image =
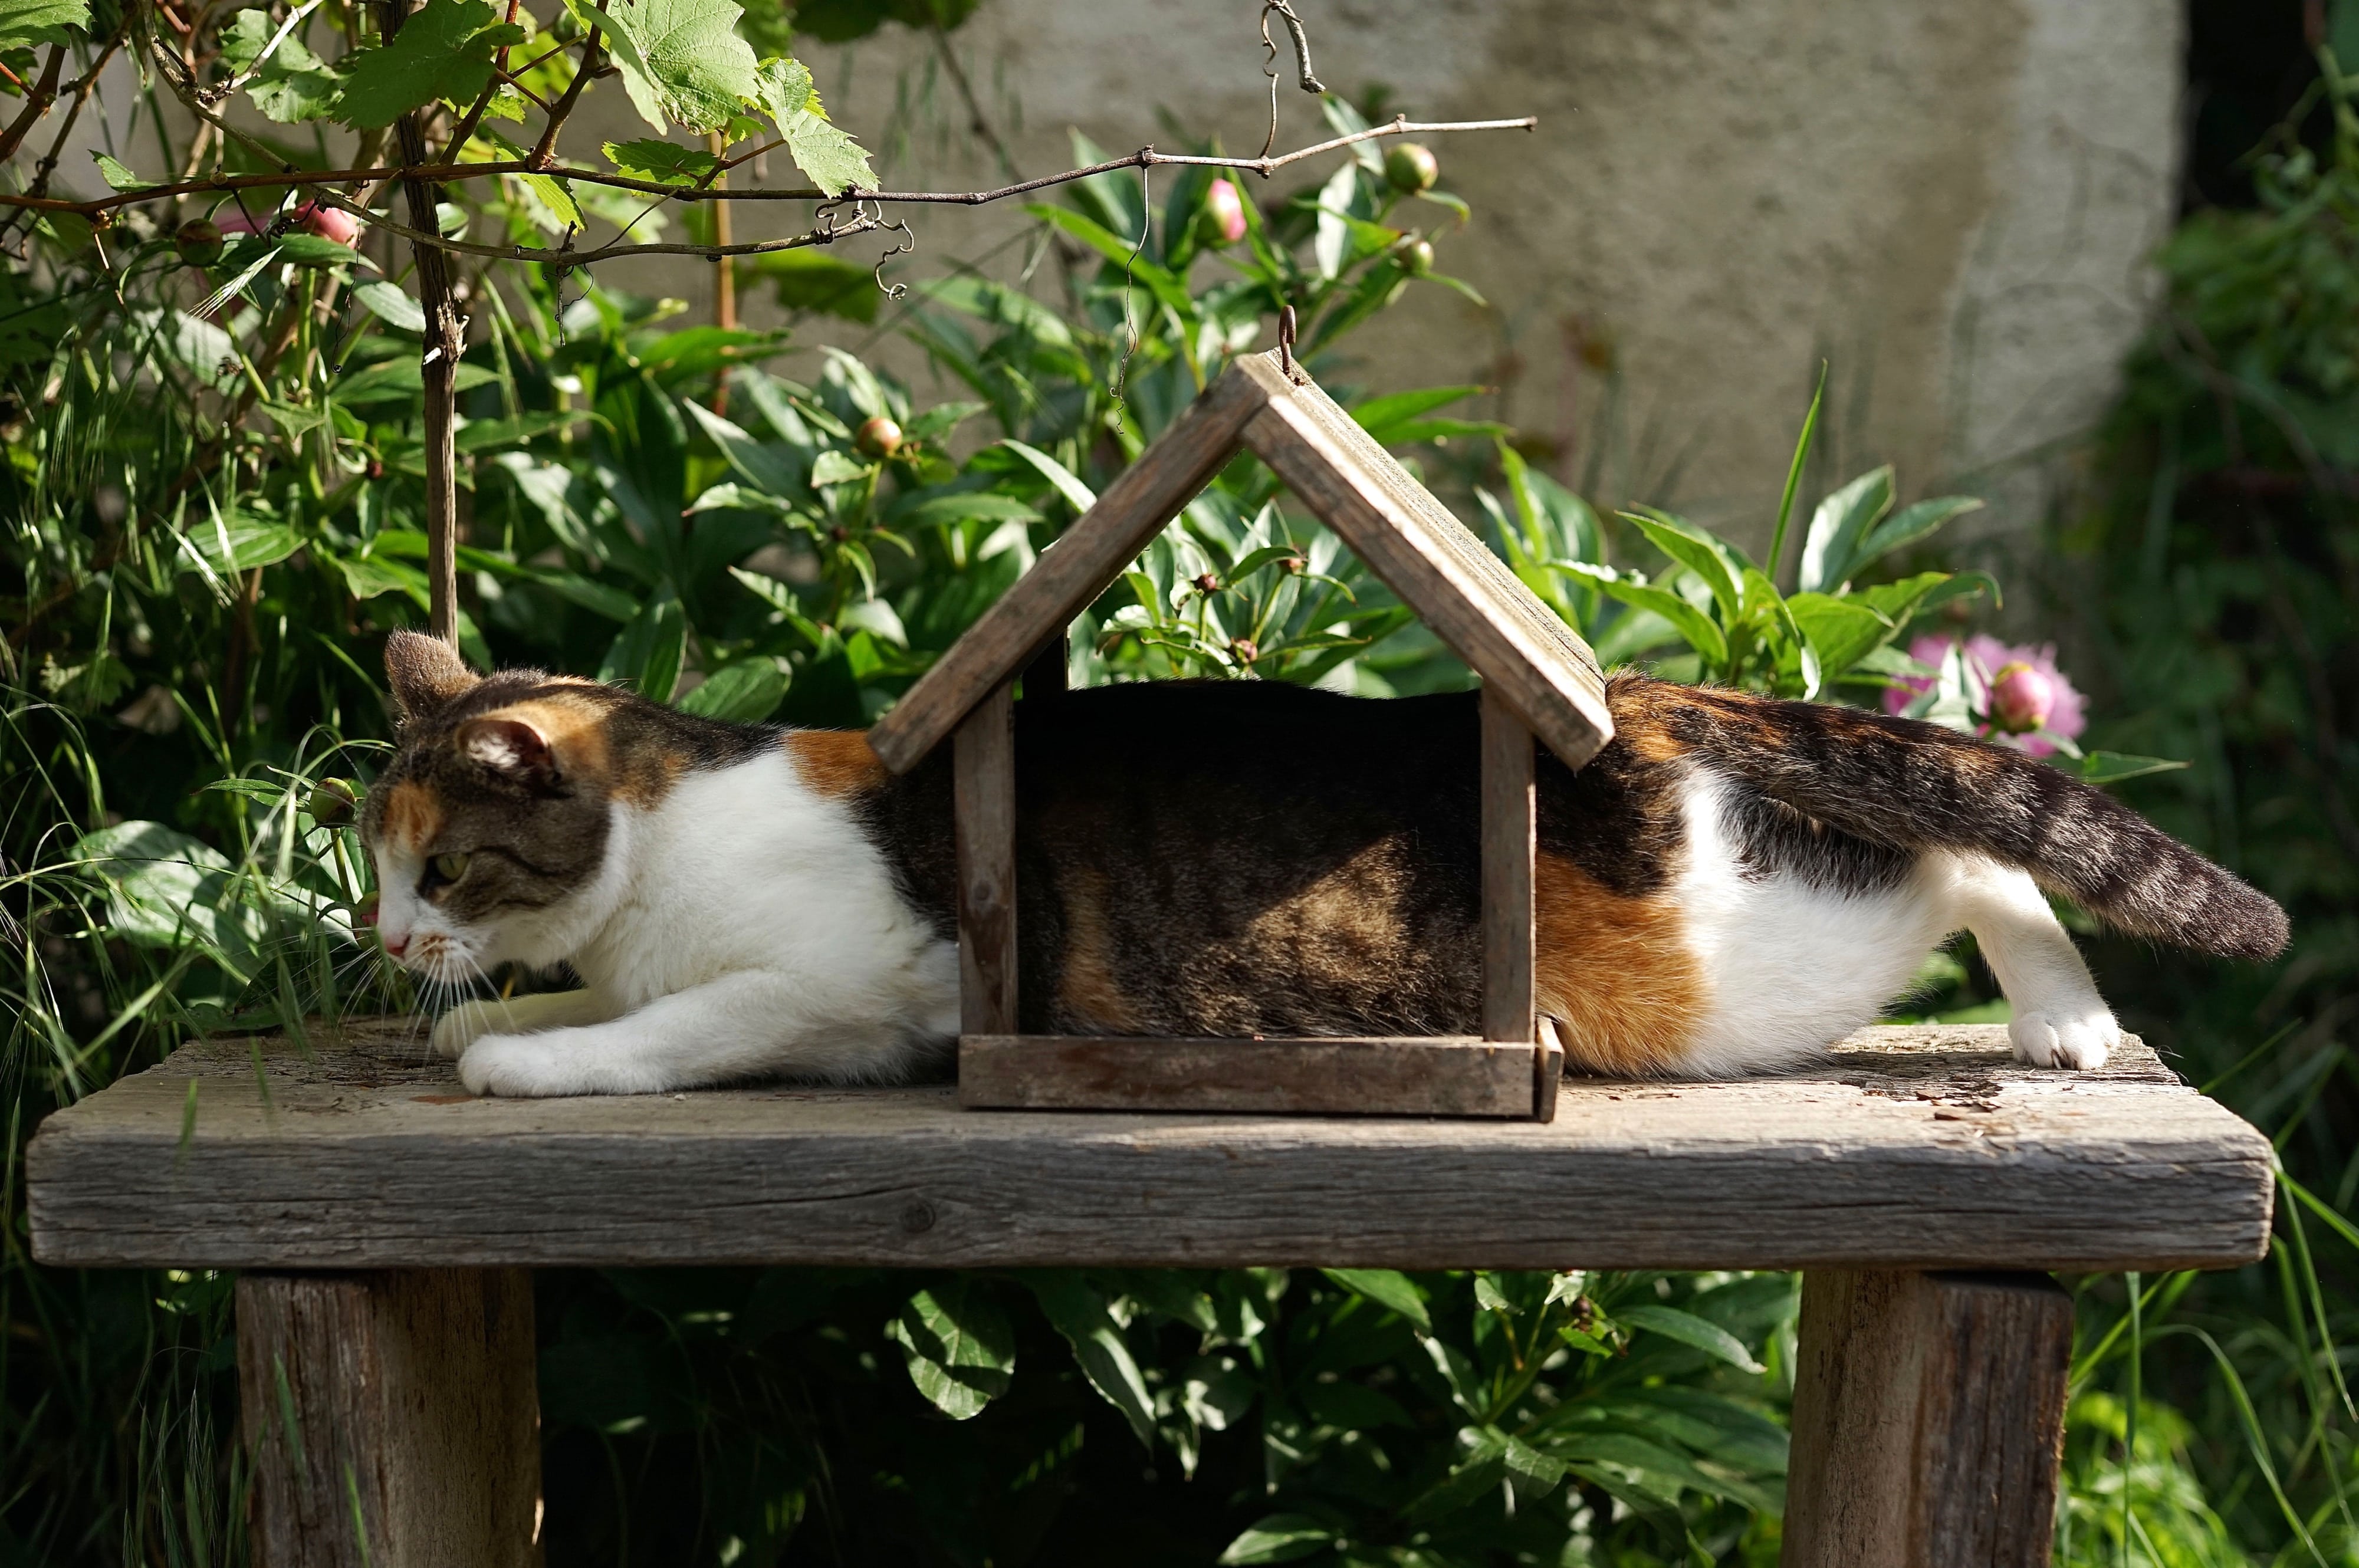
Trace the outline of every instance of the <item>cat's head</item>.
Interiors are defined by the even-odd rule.
[[[358,822],[378,875],[378,931],[386,951],[414,973],[461,985],[507,961],[543,966],[567,957],[610,902],[616,800],[644,784],[629,711],[656,706],[620,690],[576,678],[515,670],[480,677],[440,638],[396,630],[386,648],[386,669],[398,719],[397,752],[368,791]]]

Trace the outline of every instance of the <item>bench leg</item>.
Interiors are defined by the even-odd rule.
[[[237,1284],[236,1313],[242,1427],[253,1467],[252,1537],[257,1568],[523,1568],[538,1562],[539,1463],[531,1277],[521,1269],[442,1269],[323,1273],[245,1273]]]
[[[1792,1447],[1781,1568],[2046,1568],[2049,1562],[2072,1323],[2071,1299],[2045,1274],[1852,1272],[1828,1270],[1805,1274],[1792,1421]]]

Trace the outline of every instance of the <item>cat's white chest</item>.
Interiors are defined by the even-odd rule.
[[[931,947],[942,946],[899,894],[882,854],[864,837],[846,805],[809,789],[782,753],[688,777],[632,824],[629,880],[614,914],[574,961],[588,983],[608,989],[627,1008],[748,969],[786,976],[814,996],[863,996],[886,1013],[939,1009]],[[948,1009],[955,1013],[954,957]]]

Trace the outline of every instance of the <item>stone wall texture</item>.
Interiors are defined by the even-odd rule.
[[[2053,458],[2101,415],[2155,296],[2147,261],[2175,210],[2183,19],[2169,0],[1298,0],[1323,79],[1353,96],[1378,82],[1415,118],[1539,115],[1538,133],[1435,139],[1446,186],[1473,204],[1473,226],[1440,242],[1442,266],[1484,292],[1487,311],[1432,286],[1359,338],[1355,379],[1380,388],[1459,377],[1498,385],[1503,415],[1556,443],[1552,467],[1603,497],[1678,505],[1746,539],[1763,539],[1813,377],[1831,364],[1823,480],[1886,460],[1899,463],[1905,493],[1973,486],[1995,497],[1983,531],[2022,529],[2052,493]],[[1067,165],[1071,126],[1114,150],[1216,131],[1230,150],[1258,148],[1268,115],[1254,0],[988,0],[951,45],[1026,174]],[[989,176],[931,40],[895,30],[854,47],[810,50],[836,118],[879,144],[892,122],[891,183],[970,185]],[[1018,216],[935,212],[918,219],[929,259],[983,255]],[[1280,93],[1281,148],[1324,135],[1315,105],[1288,83]]]

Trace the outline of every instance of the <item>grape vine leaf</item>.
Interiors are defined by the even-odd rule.
[[[626,142],[603,144],[603,151],[624,176],[659,183],[689,185],[718,168],[719,161],[707,151],[682,147],[658,138],[640,138]]]
[[[870,156],[850,135],[832,125],[826,116],[808,68],[795,60],[785,59],[767,61],[761,69],[757,100],[777,123],[795,164],[831,197],[851,189],[875,190],[876,180],[868,160]]]
[[[0,46],[15,46],[40,42],[64,46],[73,41],[69,28],[89,29],[90,18],[88,0],[0,0]]]
[[[693,130],[715,130],[726,125],[745,101],[756,95],[757,65],[752,49],[734,29],[741,12],[735,0],[635,0],[600,11],[587,0],[567,0],[568,6],[584,27],[602,27],[631,102],[649,125],[661,132],[671,119]]]
[[[527,172],[516,177],[529,194],[535,221],[545,228],[560,233],[584,231],[588,226],[569,182],[560,177]],[[484,135],[505,159],[519,162],[528,161],[527,150],[497,132],[487,130]]]
[[[140,176],[114,158],[93,149],[92,155],[103,179],[112,190],[126,192],[144,190],[153,183]]]
[[[219,34],[222,61],[241,76],[252,74],[246,90],[259,111],[275,123],[288,124],[317,118],[331,112],[343,82],[291,32],[271,48],[277,30],[266,7],[241,10]]]
[[[407,20],[390,45],[356,51],[347,58],[348,72],[336,110],[337,117],[357,128],[386,127],[402,114],[436,100],[473,100],[491,80],[494,51],[501,45],[524,41],[524,29],[503,22],[495,0],[429,0],[425,6]]]

